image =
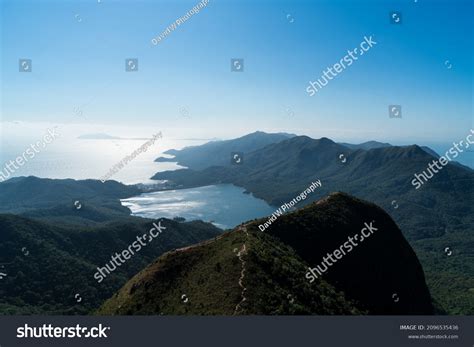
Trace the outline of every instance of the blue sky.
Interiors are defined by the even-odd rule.
[[[2,98],[1,116],[3,123],[12,121],[93,124],[187,128],[197,137],[204,131],[212,136],[239,135],[255,130],[292,132],[318,137],[325,136],[340,140],[378,140],[392,142],[451,142],[463,138],[473,126],[473,1],[434,0],[374,1],[256,1],[213,1],[170,34],[155,47],[150,41],[200,1],[139,1],[85,0],[81,1],[1,0],[2,22],[1,62]],[[365,36],[371,35],[378,44],[313,97],[305,92],[308,81],[319,78],[322,71],[340,60],[348,50],[358,46]],[[32,59],[33,73],[20,73],[17,66],[20,58]],[[387,116],[390,104],[402,104],[402,119],[392,119]],[[230,72],[230,58],[244,58],[244,72]],[[138,72],[125,72],[125,58],[139,58]],[[402,12],[402,25],[389,24],[390,11]],[[184,117],[179,111],[184,108],[190,116]],[[74,114],[74,107],[81,109],[82,115]]]

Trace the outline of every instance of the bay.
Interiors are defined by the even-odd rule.
[[[250,194],[244,194],[244,189],[230,184],[220,184],[187,189],[171,190],[148,193],[144,193],[138,196],[121,200],[123,206],[127,207],[132,211],[132,215],[148,218],[155,219],[163,217],[167,218],[182,217],[188,220],[201,220],[211,222],[216,226],[223,229],[232,228],[245,221],[270,215],[275,209],[264,201],[256,198]]]

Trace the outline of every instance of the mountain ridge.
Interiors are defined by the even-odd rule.
[[[231,152],[247,152],[251,150],[264,147],[270,144],[275,143],[294,136],[293,134],[281,133],[276,133],[270,134],[259,131],[237,138],[229,140],[211,141],[199,146],[194,146],[186,147],[180,150],[169,150],[163,153],[170,155],[174,158],[160,157],[154,161],[161,162],[176,162],[180,165],[193,169],[201,169],[208,166],[221,165],[231,165]]]
[[[321,202],[283,216],[265,233],[260,232],[257,226],[262,220],[249,221],[214,239],[194,246],[168,252],[144,269],[101,306],[97,313],[109,315],[118,314],[216,314],[220,315],[249,314],[433,314],[429,292],[424,282],[422,269],[413,251],[389,216],[376,206],[337,192]],[[343,237],[360,231],[360,226],[353,227],[355,217],[359,222],[368,215],[374,216],[385,230],[349,255],[320,279],[311,285],[304,276],[308,266],[313,266],[306,260],[313,260],[335,241],[323,235],[325,226],[330,226]],[[346,209],[351,212],[351,218],[342,219],[324,211],[328,205],[337,210]],[[305,224],[308,219],[323,218],[326,222],[315,231],[316,224]],[[306,236],[323,237],[330,245],[315,241]],[[393,295],[396,291],[405,302],[393,302]],[[372,267],[364,266],[369,258],[376,255]],[[352,286],[343,284],[347,276]],[[367,215],[357,217],[362,209]],[[390,245],[390,252],[383,248]]]

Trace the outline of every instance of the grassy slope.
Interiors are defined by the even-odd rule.
[[[214,315],[251,314],[355,314],[360,312],[330,285],[323,281],[309,285],[301,274],[307,266],[294,253],[291,249],[266,235],[251,231],[248,236],[242,231],[234,231],[225,234],[216,241],[183,250],[166,253],[137,275],[99,309],[98,314],[145,314]],[[242,289],[239,284],[243,264],[237,255],[245,242],[247,251],[242,257],[245,261],[245,276],[242,282],[247,289],[245,293],[246,300],[236,312],[236,307],[242,299]],[[188,299],[186,303],[181,299],[184,293]]]
[[[0,314],[86,314],[94,310],[138,272],[158,256],[171,249],[188,245],[216,236],[222,232],[210,224],[198,221],[194,222],[180,223],[165,219],[162,225],[168,227],[165,231],[109,276],[101,284],[97,283],[93,276],[98,266],[105,266],[114,252],[121,252],[136,240],[136,236],[149,232],[152,221],[139,218],[132,218],[126,223],[118,222],[95,228],[61,227],[12,215],[0,215],[0,264],[6,263],[4,270],[9,274],[2,281],[0,289]],[[83,299],[79,305],[75,300],[75,294],[80,294]],[[24,246],[30,254],[24,255],[21,250]]]

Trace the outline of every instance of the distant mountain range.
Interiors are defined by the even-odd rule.
[[[180,165],[195,169],[202,169],[211,166],[217,166],[221,165],[226,166],[231,164],[231,152],[238,152],[247,153],[295,136],[296,135],[283,133],[273,134],[268,134],[261,132],[256,132],[234,140],[212,141],[203,145],[187,147],[181,150],[169,150],[163,153],[170,155],[174,158],[162,157],[156,159],[157,162],[176,162]]]
[[[245,153],[241,165],[232,165],[229,160],[225,165],[202,167],[208,164],[207,156],[199,157],[195,148],[194,162],[200,162],[199,169],[192,165],[187,169],[157,173],[152,179],[166,180],[183,188],[222,183],[231,183],[242,187],[272,205],[277,206],[293,199],[315,180],[320,179],[323,185],[300,206],[307,204],[335,191],[341,191],[375,203],[385,209],[397,223],[418,254],[427,272],[428,283],[435,298],[451,313],[474,313],[474,264],[472,251],[459,240],[465,239],[469,245],[474,241],[474,193],[473,189],[474,171],[457,163],[450,163],[417,191],[411,183],[415,173],[423,172],[434,158],[434,151],[414,145],[401,147],[371,142],[359,145],[343,145],[326,138],[314,139],[304,136],[294,136]],[[221,161],[226,161],[234,150],[230,144],[234,141],[238,143],[249,142],[252,136],[265,137],[265,133],[255,133],[226,143],[225,148],[227,152],[222,155]],[[456,257],[447,258],[444,248],[457,246]],[[178,151],[176,157],[181,158]]]
[[[257,228],[265,219],[248,222],[213,240],[166,253],[134,277],[98,310],[99,314],[144,314],[148,315],[169,314],[215,315],[254,314],[264,315],[281,314],[432,314],[434,310],[424,279],[423,271],[413,251],[394,222],[382,209],[344,194],[334,194],[301,210],[280,217],[264,234]],[[311,284],[303,275],[329,252],[340,247],[348,237],[360,232],[365,222],[374,221],[379,231],[330,268],[326,274]]]
[[[194,169],[185,169],[157,173],[152,179],[169,180],[183,187],[191,187],[222,183],[231,183],[242,187],[272,205],[277,206],[292,199],[308,186],[314,180],[321,179],[323,184],[318,194],[313,195],[308,202],[331,192],[340,190],[376,203],[394,213],[394,217],[406,232],[407,237],[414,239],[442,235],[448,224],[457,229],[465,225],[474,225],[473,205],[466,203],[472,201],[474,171],[460,166],[449,164],[418,191],[411,183],[415,174],[424,170],[434,157],[416,145],[401,147],[391,146],[367,150],[359,149],[353,150],[325,138],[317,140],[304,136],[296,136],[244,154],[242,165],[232,165],[212,166],[200,170]],[[433,229],[433,224],[443,227],[443,232],[438,228]],[[193,160],[197,161],[201,158],[196,154]],[[224,157],[230,158],[230,150]],[[420,211],[416,214],[412,213],[416,209]],[[434,197],[436,204],[431,203]],[[432,221],[427,225],[426,220]],[[403,219],[396,218],[403,215]]]
[[[359,144],[340,143],[338,143],[346,147],[354,150],[359,149],[368,150],[372,149],[379,148],[391,147],[392,145],[388,143],[383,143],[375,141],[369,141]]]

